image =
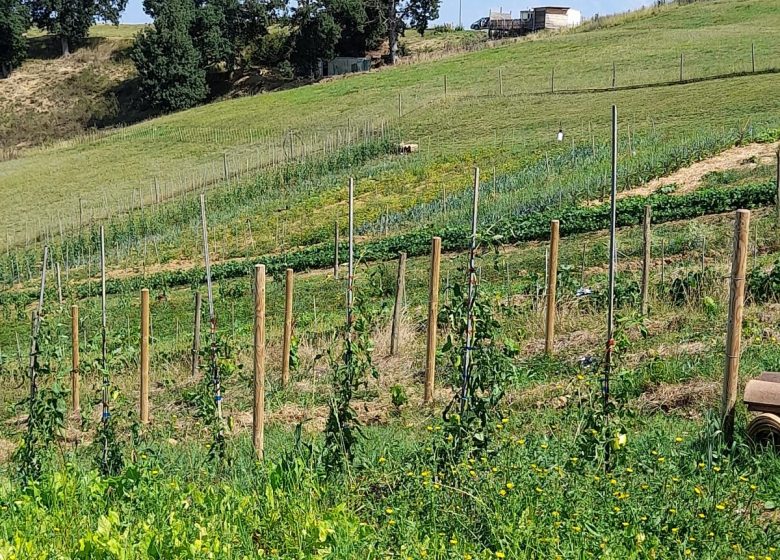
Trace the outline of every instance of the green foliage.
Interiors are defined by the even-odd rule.
[[[607,466],[611,469],[622,464],[625,458],[629,439],[627,427],[628,421],[633,415],[632,411],[621,400],[615,399],[615,394],[605,405],[601,388],[601,379],[592,379],[582,393],[583,398],[580,404],[581,415],[577,429],[577,440],[580,457],[602,468]],[[618,370],[617,376],[623,374]]]
[[[311,2],[299,6],[296,10],[292,20],[295,30],[291,36],[292,44],[291,61],[299,74],[306,76],[316,76],[322,60],[331,60],[336,55],[336,46],[341,36],[341,30],[332,15],[321,2]]]
[[[283,63],[289,64],[291,46],[288,33],[285,27],[272,30],[267,34],[259,38],[250,45],[250,59],[252,63],[272,67],[277,67]]]
[[[294,373],[298,372],[301,363],[300,358],[299,352],[300,340],[298,336],[292,336],[290,340],[290,350],[289,361],[290,371]]]
[[[409,400],[405,387],[397,384],[390,387],[391,401],[397,412],[399,412],[401,407],[407,404]]]
[[[37,389],[33,398],[32,405],[29,397],[20,404],[29,410],[28,427],[21,445],[14,454],[14,459],[17,464],[19,474],[23,480],[28,482],[39,478],[42,471],[42,455],[46,453],[46,448],[63,436],[65,427],[67,393],[57,381],[49,386]]]
[[[13,69],[21,64],[27,55],[27,42],[24,34],[29,26],[28,12],[20,0],[0,0],[0,78],[7,78]]]
[[[614,358],[618,361],[626,355],[632,346],[632,333],[637,332],[643,339],[647,338],[648,334],[646,323],[646,317],[637,311],[632,311],[625,314],[616,316],[615,321],[615,328],[613,336],[615,341]]]
[[[211,433],[212,439],[210,454],[212,458],[225,459],[227,454],[226,437],[226,426],[224,420],[218,416],[217,409],[216,390],[213,373],[208,371],[196,384],[183,392],[183,400],[189,407],[193,408],[196,416],[205,423]],[[238,358],[238,348],[233,341],[225,337],[218,337],[216,344],[215,353],[217,374],[222,385],[242,373],[243,367]],[[211,360],[211,348],[207,346],[201,349],[201,363],[208,364]]]
[[[501,325],[488,301],[481,298],[476,299],[473,306],[473,333],[470,366],[467,381],[464,388],[462,379],[466,349],[465,345],[468,314],[468,306],[464,292],[459,285],[454,285],[449,302],[444,308],[448,318],[449,334],[441,351],[447,356],[451,382],[456,390],[456,395],[444,411],[443,417],[445,422],[443,432],[445,440],[438,445],[438,452],[442,461],[457,462],[466,454],[474,455],[495,452],[493,438],[496,431],[502,429],[502,416],[499,410],[499,405],[511,380],[517,376],[514,360],[518,353],[517,345],[502,333]]]
[[[385,13],[381,2],[361,0],[327,0],[328,10],[342,31],[336,47],[336,52],[341,56],[363,56],[369,51],[379,48],[387,33]]]
[[[378,372],[372,362],[373,343],[371,339],[373,328],[371,317],[365,308],[356,306],[352,324],[345,332],[344,347],[341,357],[331,356],[333,392],[329,405],[329,411],[324,433],[325,437],[323,453],[323,462],[329,472],[340,471],[353,462],[357,444],[363,435],[358,415],[352,406],[352,400],[356,392],[366,387],[369,377],[378,377]]]
[[[640,303],[641,295],[641,287],[639,282],[629,273],[621,272],[617,272],[615,279],[615,305],[617,308],[628,307],[635,307]],[[597,279],[597,284],[594,284],[593,293],[587,301],[598,309],[606,309],[608,305],[609,295],[609,286],[608,277],[605,275]]]
[[[439,18],[439,9],[441,4],[441,0],[407,0],[402,6],[403,19],[409,27],[417,31],[420,35],[424,35],[430,22]]]
[[[689,271],[674,278],[668,288],[668,296],[674,304],[679,305],[703,300],[703,293],[707,286],[712,286],[718,279],[717,274],[711,270],[699,271]]]
[[[130,56],[135,65],[139,75],[139,86],[144,95],[145,100],[154,108],[164,111],[175,111],[193,106],[205,99],[208,93],[205,71],[201,55],[196,48],[190,35],[190,28],[196,15],[190,0],[173,0],[160,3],[147,0],[145,5],[148,13],[154,16],[155,24],[138,35],[131,51]]]
[[[95,440],[93,444],[96,453],[95,458],[95,463],[103,476],[116,476],[121,472],[125,464],[125,460],[122,446],[119,435],[120,427],[118,421],[119,415],[109,413],[108,417],[101,421],[98,426]]]
[[[237,45],[230,40],[230,32],[235,26],[236,22],[228,22],[229,15],[238,7],[238,2],[230,0],[208,1],[201,8],[197,10],[190,31],[194,45],[200,54],[201,62],[206,66],[212,66],[221,62],[227,62],[231,68],[237,55]]]
[[[731,211],[742,208],[750,209],[773,204],[776,192],[773,182],[740,186],[704,189],[680,196],[654,194],[647,197],[628,197],[618,201],[618,227],[639,225],[644,215],[644,205],[652,205],[654,223],[658,224]],[[550,219],[560,219],[562,236],[593,232],[608,229],[610,221],[609,204],[590,207],[570,207],[535,213],[513,220],[504,220],[494,225],[492,230],[502,243],[548,240]],[[358,245],[357,250],[363,262],[391,261],[403,250],[411,257],[429,254],[431,235],[441,235],[443,251],[456,251],[466,249],[469,241],[468,233],[459,227],[451,226],[444,228],[425,228],[392,237],[368,241]],[[287,267],[300,272],[332,266],[332,246],[323,243],[260,259],[271,275],[282,274]],[[203,282],[205,272],[201,268],[149,274],[145,280],[140,277],[124,279],[108,279],[107,290],[109,294],[130,293],[144,287],[155,290],[167,287],[195,285]],[[254,258],[236,260],[211,267],[214,281],[249,276],[258,260]],[[36,298],[34,291],[15,291],[0,294],[0,304],[20,306]],[[97,295],[97,284],[79,284],[75,289],[77,297],[82,298]],[[626,282],[624,297],[618,294],[619,301],[628,304],[635,299],[636,287]],[[342,249],[342,261],[346,256],[346,250]],[[93,239],[97,234],[96,230],[91,232]]]
[[[776,301],[780,295],[780,261],[776,261],[773,266],[768,269],[759,268],[759,267],[752,268],[748,274],[747,283],[747,293],[749,298],[753,301],[759,303],[763,302]]]
[[[61,438],[64,432],[66,411],[66,392],[62,387],[55,375],[56,362],[61,358],[62,349],[56,334],[58,327],[45,317],[41,317],[37,343],[37,353],[33,361],[33,376],[26,381],[31,384],[29,396],[18,405],[28,411],[27,426],[21,446],[16,450],[14,457],[19,474],[26,483],[38,479],[42,471],[42,457],[57,439]]]
[[[118,25],[119,19],[127,4],[127,0],[27,0],[33,22],[38,28],[46,30],[63,41],[63,47],[67,46],[77,48],[85,44],[91,26],[98,20],[109,22]]]

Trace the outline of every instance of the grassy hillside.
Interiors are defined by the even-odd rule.
[[[767,73],[612,91],[543,94],[554,58],[558,88],[611,86],[611,57],[640,62],[634,80],[674,81],[682,43],[703,53],[685,59],[700,76],[739,70],[754,35],[758,54],[780,48],[768,41],[780,28],[773,2],[715,0],[620,17],[567,34],[188,111],[97,139],[55,147],[0,166],[1,216],[17,228],[16,246],[0,256],[0,558],[363,559],[464,560],[673,558],[771,560],[780,554],[780,456],[775,448],[750,441],[745,429],[752,416],[737,398],[735,443],[726,447],[719,418],[735,208],[752,207],[739,383],[780,367],[780,242],[776,209],[775,152],[780,146],[779,74]],[[372,372],[345,366],[345,248],[339,280],[331,273],[333,220],[345,227],[345,183],[350,174],[358,178],[357,338],[370,340]],[[194,289],[204,292],[196,193],[213,179],[207,195],[222,407],[227,422],[216,421],[204,297],[199,375],[191,376]],[[610,169],[608,117],[612,102],[620,109],[616,324],[607,420],[602,416],[610,207],[603,200]],[[463,371],[467,228],[472,165],[483,168],[476,277],[478,315],[470,381],[484,385],[468,397],[466,414],[456,414]],[[28,419],[30,314],[42,254],[34,233],[48,224],[20,214],[38,204],[54,214],[45,239],[62,270],[63,302],[58,303],[56,274],[48,276],[36,381],[41,404],[31,433]],[[252,267],[266,263],[265,456],[258,461],[251,440],[255,353]],[[444,237],[434,403],[423,404],[429,293],[430,235]],[[350,463],[342,464],[330,410],[357,369],[367,380],[353,387],[352,410],[363,426]],[[151,424],[139,423],[140,287],[151,289]],[[549,219],[562,220],[553,354],[544,354]],[[266,150],[286,128],[332,133],[326,154]],[[285,298],[284,267],[295,267],[290,385],[281,384]],[[101,299],[97,296],[98,222],[107,226],[107,361],[102,364]],[[81,414],[71,412],[71,303],[79,305]],[[389,355],[398,252],[408,252],[398,354]],[[653,208],[647,314],[640,312],[643,228],[638,225],[647,203]],[[224,169],[286,157],[289,161],[216,181]],[[421,153],[401,157],[392,147],[397,140],[420,141]],[[109,431],[100,432],[104,375],[110,398]],[[109,477],[100,473],[108,445],[122,462]],[[411,94],[397,119],[397,84],[420,93],[415,106]],[[64,229],[80,218],[69,197],[86,198],[81,232]],[[163,201],[156,204],[152,170],[158,174]],[[562,144],[553,140],[560,125],[567,134]],[[499,66],[505,95],[496,95]],[[223,161],[225,147],[243,151]],[[41,469],[34,483],[21,474]]]
[[[426,156],[453,162],[476,158],[499,162],[509,157],[506,146],[522,142],[525,153],[546,147],[561,122],[571,137],[586,140],[590,123],[601,138],[605,138],[610,103],[618,103],[624,122],[675,134],[703,125],[729,127],[770,120],[777,115],[776,76],[771,73],[655,88],[571,95],[546,94],[554,67],[556,90],[611,87],[612,62],[616,64],[618,86],[678,80],[680,51],[685,53],[684,80],[751,70],[750,47],[755,42],[758,71],[774,67],[780,49],[773,37],[780,24],[780,17],[769,0],[718,1],[653,9],[623,25],[527,41],[436,61],[334,80],[302,88],[210,105],[154,120],[92,142],[54,148],[0,165],[5,219],[16,242],[25,238],[25,225],[60,218],[67,226],[78,219],[78,197],[97,216],[129,205],[138,186],[146,191],[156,177],[169,193],[222,175],[223,154],[229,154],[231,168],[261,165],[289,153],[291,133],[301,147],[343,142],[348,124],[360,130],[368,123],[391,122],[399,138],[420,143]],[[26,191],[44,186],[33,210]],[[504,97],[499,97],[498,71],[502,72]],[[444,100],[443,79],[448,79],[448,98]],[[400,93],[402,118],[397,117]]]

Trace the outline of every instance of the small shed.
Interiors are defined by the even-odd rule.
[[[337,57],[329,61],[323,61],[322,70],[323,77],[360,72],[365,72],[370,71],[372,62],[370,57]]]
[[[545,6],[534,8],[532,17],[533,21],[534,31],[544,29],[553,29],[551,30],[563,29],[576,26],[582,23],[581,11],[568,7]]]

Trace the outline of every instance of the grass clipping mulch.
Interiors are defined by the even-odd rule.
[[[662,383],[643,393],[637,400],[637,405],[640,411],[647,413],[658,413],[673,414],[687,418],[694,419],[701,418],[705,411],[718,401],[720,388],[720,384],[714,381],[706,380],[692,380],[681,384],[674,384]]]

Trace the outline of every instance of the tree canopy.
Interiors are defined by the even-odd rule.
[[[155,24],[137,37],[131,56],[136,65],[145,96],[155,108],[167,111],[190,106],[204,100],[209,92],[205,77],[219,73],[233,75],[234,71],[249,63],[254,55],[266,65],[295,70],[299,76],[310,78],[320,76],[323,63],[337,56],[363,56],[386,43],[390,45],[390,62],[394,61],[398,35],[411,27],[423,33],[430,21],[438,16],[440,0],[300,0],[291,10],[288,0],[144,0],[144,8]]]
[[[88,36],[89,28],[98,21],[105,21],[118,25],[120,17],[126,6],[128,0],[26,0],[34,24],[59,38],[61,42],[63,55],[69,54],[70,49],[84,45]]]
[[[154,19],[154,26],[143,31],[136,39],[130,55],[138,71],[140,88],[145,98],[152,107],[164,111],[178,110],[190,107],[204,100],[208,93],[206,74],[200,52],[195,46],[190,31],[192,25],[196,18],[195,7],[192,0],[145,0],[145,9]]]
[[[27,44],[24,34],[29,26],[28,12],[19,0],[0,0],[0,78],[8,77],[13,69],[25,59],[27,52]]]

